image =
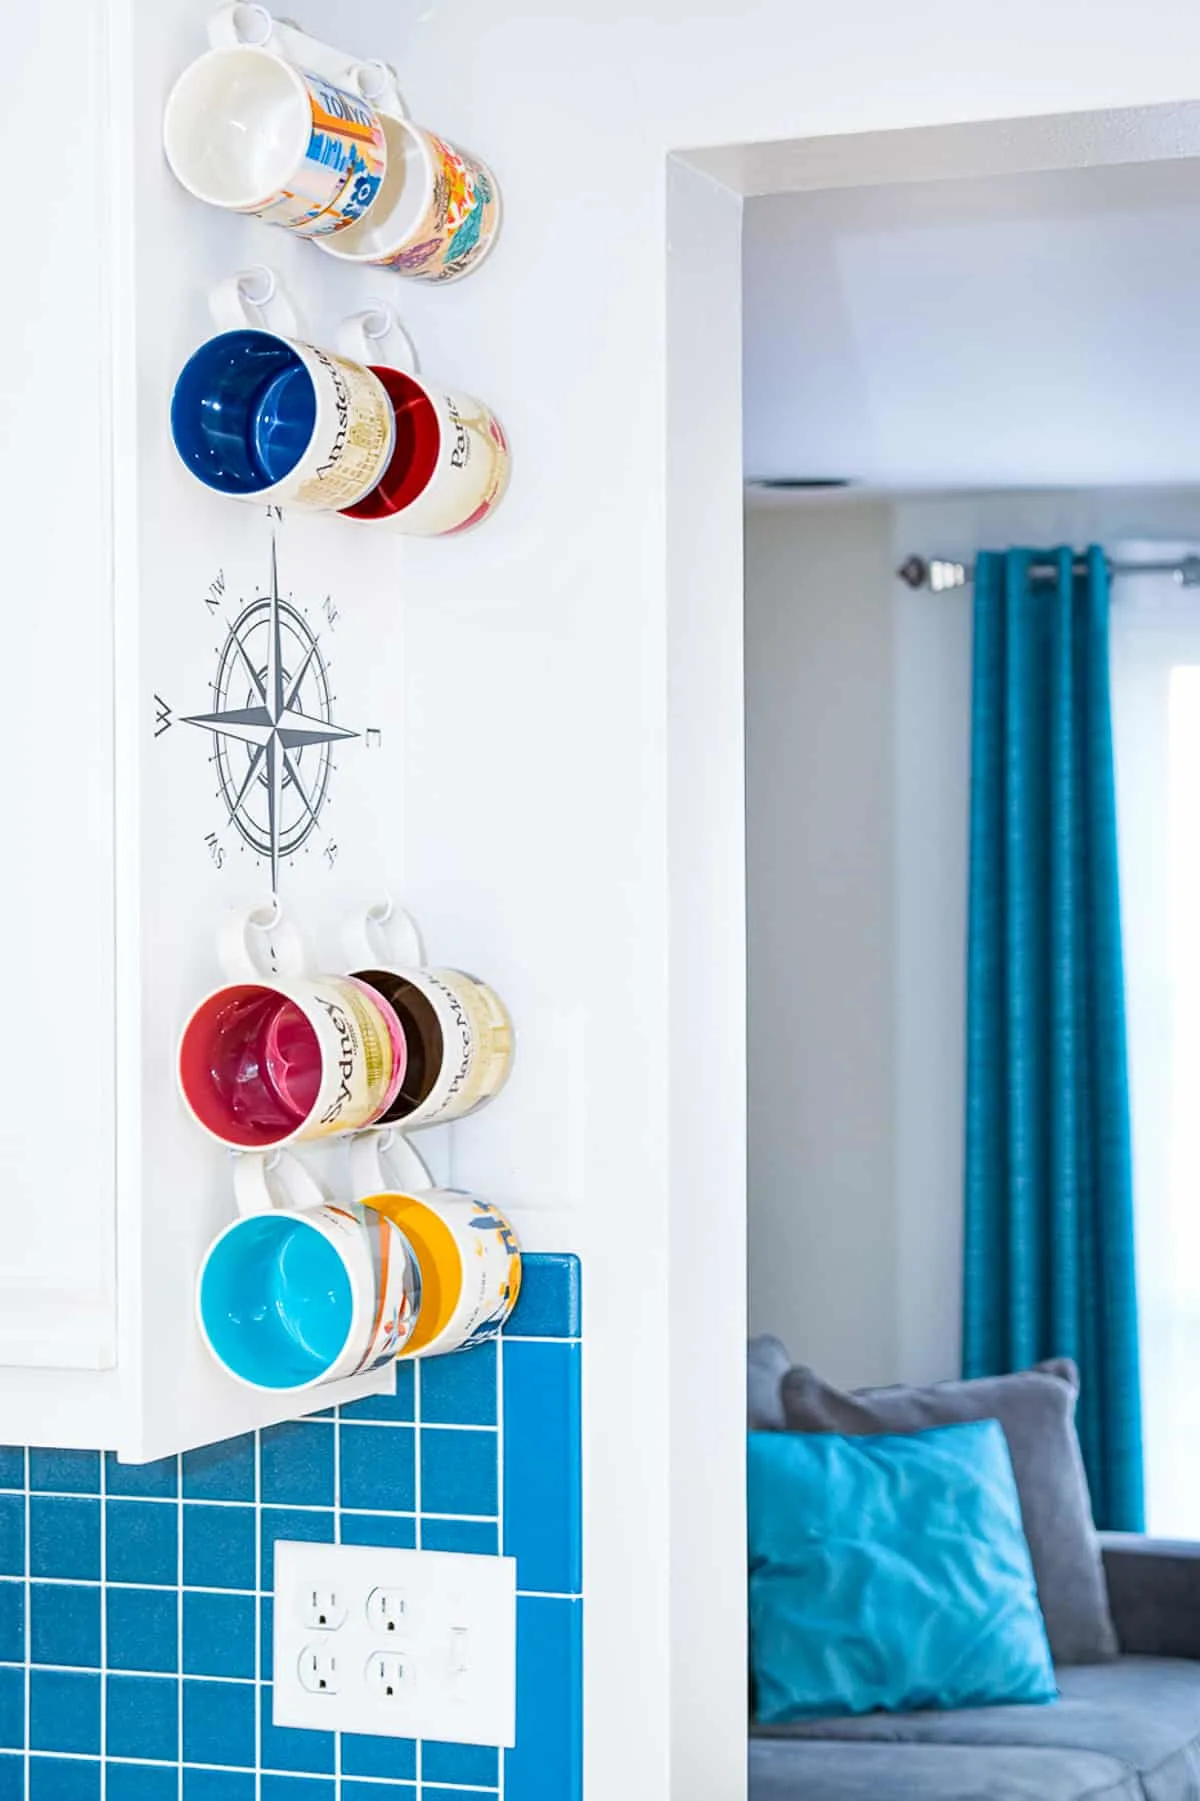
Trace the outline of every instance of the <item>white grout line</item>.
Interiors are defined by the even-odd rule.
[[[334,1543],[340,1545],[342,1540],[341,1471],[341,1432],[339,1428],[334,1437],[333,1478],[334,1506]],[[343,1733],[340,1729],[334,1733],[334,1792],[336,1801],[342,1801],[343,1789]],[[336,1421],[340,1428],[340,1409]]]
[[[438,1801],[438,1797],[448,1793],[465,1793],[496,1796],[496,1788],[462,1783],[428,1785],[427,1791],[430,1801]],[[58,1750],[39,1750],[31,1753],[32,1759],[72,1762],[85,1765],[98,1763],[95,1754]],[[363,1775],[350,1778],[353,1782],[387,1789],[396,1786],[412,1786],[397,1778]],[[328,1776],[292,1770],[266,1770],[261,1774],[300,1781],[328,1781]],[[220,1774],[245,1775],[250,1773],[245,1766],[210,1764],[190,1764],[189,1768]],[[171,1771],[175,1766],[167,1761],[136,1757],[124,1757],[119,1761],[145,1768]]]
[[[107,1533],[106,1529],[107,1471],[105,1455],[101,1451],[99,1475],[100,1482],[99,1603],[100,1635],[100,1716],[99,1721],[100,1799],[107,1801],[107,1708],[108,1702],[106,1581],[107,1577]]]
[[[266,1502],[236,1501],[187,1497],[186,1504],[191,1507],[253,1510],[260,1507],[266,1510],[297,1512],[331,1512],[335,1503],[325,1502],[274,1501]],[[118,1495],[109,1498],[113,1504],[165,1508],[178,1505],[174,1498]],[[422,1429],[433,1432],[452,1431],[467,1433],[496,1434],[496,1426],[448,1426],[442,1423],[429,1423]],[[39,1491],[31,1498],[38,1500],[56,1499],[100,1503],[99,1494],[52,1494]],[[412,1512],[382,1507],[364,1507],[344,1508],[347,1513]],[[413,1432],[413,1422],[394,1422],[374,1428],[366,1427],[355,1429],[390,1431],[400,1424],[405,1431]],[[443,1517],[468,1517],[455,1514]]]
[[[497,1437],[497,1552],[503,1557],[505,1551],[504,1510],[505,1464],[504,1341],[502,1333],[496,1341],[496,1405]],[[497,1749],[498,1801],[505,1801],[506,1751],[502,1747]]]
[[[31,1453],[27,1447],[23,1452],[25,1479],[24,1512],[24,1640],[25,1660],[23,1690],[24,1702],[24,1792],[27,1797],[30,1789],[32,1650],[31,1516],[31,1491],[29,1486]]]
[[[423,1548],[422,1495],[422,1407],[421,1402],[422,1368],[419,1357],[413,1361],[413,1433],[414,1469],[415,1547],[419,1553]],[[416,1801],[423,1801],[423,1741],[418,1737],[415,1742],[415,1793]]]
[[[183,1459],[181,1454],[177,1459],[177,1486],[176,1497],[177,1519],[177,1583],[176,1596],[177,1630],[176,1656],[177,1660],[178,1735],[178,1801],[184,1801],[184,1614],[183,1601],[184,1579],[184,1490]]]
[[[254,1461],[255,1587],[258,1595],[254,1607],[255,1651],[254,1733],[255,1755],[255,1801],[261,1801],[262,1785],[262,1722],[263,1700],[262,1661],[262,1520],[261,1489],[261,1430],[254,1431]],[[274,1628],[274,1610],[272,1610],[272,1628]]]

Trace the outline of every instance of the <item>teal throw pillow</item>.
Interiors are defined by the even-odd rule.
[[[901,1436],[857,1437],[771,1432],[749,1434],[749,1528],[751,1656],[758,1722],[768,1724],[810,1717],[1053,1700],[1057,1690],[1006,1440],[999,1422],[987,1420]]]

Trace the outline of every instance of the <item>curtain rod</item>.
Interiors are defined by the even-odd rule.
[[[913,554],[895,572],[910,589],[943,592],[964,588],[973,580],[973,565],[942,558],[924,559]],[[1124,562],[1108,560],[1107,566],[1110,578],[1133,575],[1169,575],[1182,587],[1200,587],[1200,555],[1190,555],[1180,559],[1164,561]],[[1057,577],[1057,562],[1041,561],[1030,564],[1032,578],[1045,580]],[[1084,575],[1088,567],[1087,557],[1076,556],[1073,562],[1073,574]]]

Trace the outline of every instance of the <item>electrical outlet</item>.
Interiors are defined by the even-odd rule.
[[[348,1611],[347,1606],[335,1585],[319,1583],[304,1583],[297,1591],[300,1619],[309,1630],[324,1631],[336,1631],[345,1623]]]
[[[280,1726],[505,1747],[515,1742],[516,1636],[516,1569],[510,1558],[282,1541],[275,1545],[275,1572],[273,1720]]]
[[[395,1703],[407,1704],[414,1692],[416,1683],[414,1668],[411,1659],[402,1653],[377,1652],[369,1659],[365,1673],[368,1691],[377,1703],[387,1705]]]
[[[368,1624],[382,1637],[399,1637],[412,1627],[412,1610],[407,1596],[401,1589],[378,1587],[372,1590],[367,1599],[366,1609]]]
[[[328,1645],[307,1645],[301,1653],[298,1665],[298,1675],[301,1686],[308,1694],[333,1697],[337,1695],[340,1685],[338,1659],[335,1651]]]

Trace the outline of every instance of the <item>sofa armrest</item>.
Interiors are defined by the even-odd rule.
[[[1105,1533],[1100,1535],[1111,1610],[1121,1650],[1126,1653],[1200,1660],[1200,1543],[1156,1539],[1134,1534]]]

